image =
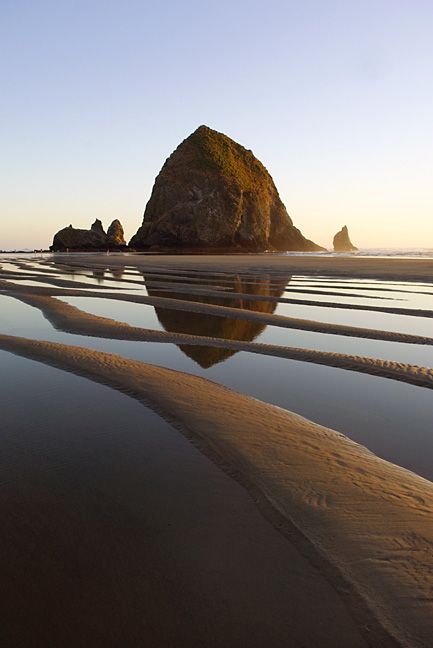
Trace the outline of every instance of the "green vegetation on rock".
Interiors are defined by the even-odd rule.
[[[312,251],[321,249],[302,235],[292,222],[269,173],[253,153],[223,134],[201,125],[196,131],[183,141],[166,161],[156,179],[150,199],[146,206],[142,225],[129,244],[134,249],[182,249],[258,251],[273,250],[299,250]]]

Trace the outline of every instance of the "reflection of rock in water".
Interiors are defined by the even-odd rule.
[[[122,279],[124,273],[125,267],[123,266],[116,266],[110,268],[110,271],[114,279]]]
[[[125,266],[116,266],[104,268],[103,267],[97,268],[91,268],[84,266],[69,266],[64,264],[60,264],[55,262],[51,265],[61,273],[71,274],[72,276],[79,275],[85,275],[92,276],[100,285],[108,278],[106,274],[110,273],[114,279],[122,279],[125,270]]]
[[[98,283],[98,284],[102,284],[104,282],[105,276],[105,269],[94,269],[92,272],[92,274],[94,278]]]
[[[155,308],[158,319],[166,331],[233,340],[253,341],[267,326],[261,323],[184,311],[180,311],[161,308]],[[207,286],[214,291],[217,285],[228,287],[224,292],[245,293],[261,296],[280,297],[291,277],[283,277],[273,278],[268,275],[264,277],[240,277],[236,275],[228,275],[216,283],[209,283],[204,277],[200,287]],[[272,314],[277,306],[276,302],[260,301],[255,301],[234,297],[230,299],[226,298],[209,297],[172,291],[160,291],[156,288],[147,286],[148,295],[165,297],[225,306],[246,310]],[[226,360],[237,352],[232,350],[188,345],[177,345],[185,354],[204,368],[208,368],[215,364]],[[145,281],[156,282],[153,278],[144,276]],[[195,282],[190,286],[198,286]]]

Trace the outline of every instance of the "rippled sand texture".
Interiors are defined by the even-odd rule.
[[[125,392],[148,405],[183,432],[252,492],[262,510],[288,539],[301,545],[336,587],[347,592],[348,601],[367,645],[429,646],[433,632],[433,486],[429,481],[381,459],[344,436],[287,411],[194,376],[81,347],[0,335],[0,348],[87,377]],[[253,353],[339,368],[432,389],[433,368],[393,360],[259,342],[267,326],[314,332],[323,336],[338,335],[354,341],[358,338],[431,347],[433,340],[428,333],[428,320],[432,317],[433,265],[430,261],[411,261],[309,258],[246,255],[242,257],[137,257],[78,255],[43,259],[3,261],[0,271],[0,305],[3,294],[38,309],[55,328],[69,334],[117,340],[177,344],[182,352],[205,370],[241,352]],[[154,308],[161,327],[158,331],[92,313],[92,305],[102,298],[116,304],[132,303]],[[403,328],[396,330],[359,325],[358,312],[398,316]],[[351,323],[323,321],[321,313],[353,313]],[[85,297],[88,308],[79,308],[67,303],[68,298]],[[291,308],[308,308],[309,317],[291,317]],[[413,332],[418,321],[424,333]],[[312,308],[317,310],[317,319],[310,317]]]

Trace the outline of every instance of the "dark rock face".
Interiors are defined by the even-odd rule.
[[[314,251],[323,249],[305,238],[292,222],[269,173],[251,152],[224,135],[202,125],[178,147],[165,163],[156,179],[150,199],[146,207],[142,226],[130,242],[130,246],[137,249],[160,248],[184,249],[193,248],[206,250],[233,249],[257,251],[270,250],[289,250]]]
[[[107,232],[107,241],[110,248],[117,248],[126,246],[126,242],[124,238],[124,231],[120,221],[116,219],[111,224]]]
[[[106,235],[102,225],[102,222],[98,219],[96,219],[94,223],[91,226],[91,231],[98,235],[102,237],[105,237]]]
[[[90,230],[77,229],[70,225],[56,233],[54,237],[52,246],[50,248],[51,251],[89,251],[113,249],[119,249],[125,246],[125,242],[123,236],[123,228],[118,220],[114,221],[106,234],[103,228],[101,221],[97,219],[92,225]]]
[[[347,226],[343,226],[343,227],[334,237],[333,241],[334,251],[339,252],[343,252],[356,251],[359,249],[353,245],[350,239]]]

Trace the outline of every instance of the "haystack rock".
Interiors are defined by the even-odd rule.
[[[269,250],[289,250],[314,251],[323,249],[308,239],[293,225],[271,177],[265,168],[253,154],[228,137],[205,126],[200,126],[195,132],[182,142],[164,164],[155,182],[151,196],[144,213],[143,224],[130,242],[130,247],[138,249],[200,249],[260,251]]]
[[[359,249],[353,245],[350,239],[347,226],[345,225],[334,237],[333,241],[334,251],[337,252],[343,252],[356,251]]]
[[[106,235],[101,222],[98,218],[91,226],[90,230],[78,229],[70,225],[56,233],[54,237],[52,246],[50,248],[51,251],[97,251],[111,249],[120,249],[126,245],[123,236],[123,229],[119,221],[113,221]]]

